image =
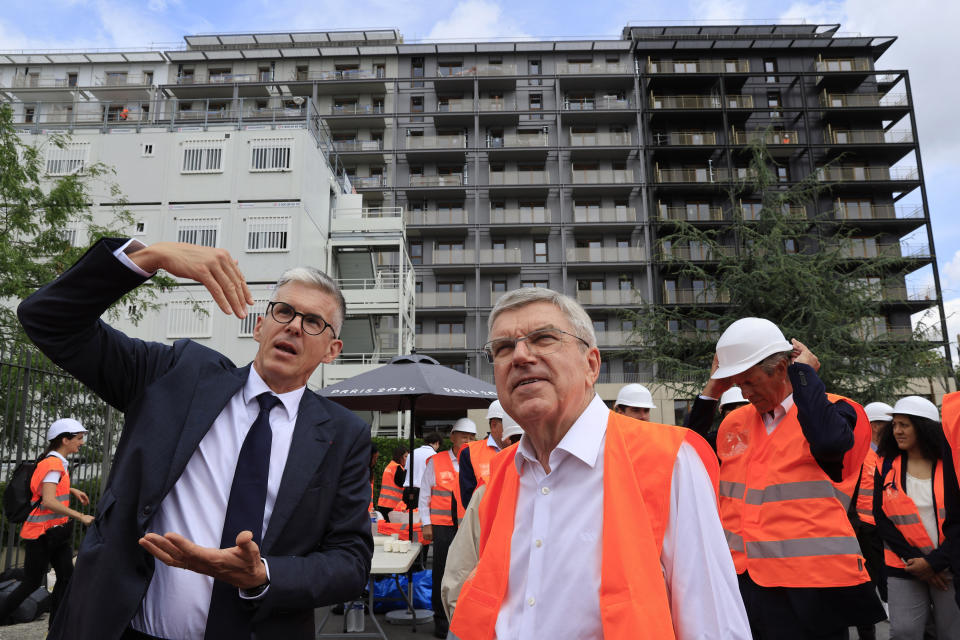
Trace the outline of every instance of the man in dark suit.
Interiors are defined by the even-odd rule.
[[[355,415],[306,389],[307,379],[320,363],[334,360],[343,346],[338,337],[346,306],[336,284],[321,272],[301,266],[281,276],[266,315],[257,319],[253,336],[260,345],[251,366],[237,368],[225,356],[187,339],[169,346],[130,338],[98,319],[111,304],[163,267],[169,274],[203,283],[223,311],[243,318],[253,299],[234,259],[224,250],[177,243],[160,243],[147,247],[136,241],[104,240],[94,245],[76,265],[24,301],[17,312],[27,333],[43,352],[125,415],[125,424],[96,518],[82,544],[74,577],[48,637],[78,639],[308,639],[314,636],[313,608],[354,598],[361,593],[371,566],[372,542],[367,511],[369,500],[369,430]]]

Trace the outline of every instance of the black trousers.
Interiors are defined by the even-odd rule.
[[[446,627],[448,623],[441,598],[441,584],[449,548],[457,531],[456,526],[444,526],[432,525],[433,541],[432,585],[431,601],[433,608],[435,625],[442,627]]]
[[[51,607],[48,624],[52,624],[57,609],[73,573],[72,552],[71,540],[72,536],[72,521],[60,527],[56,527],[34,540],[25,540],[24,579],[5,601],[0,609],[0,621],[9,617],[26,598],[40,587],[49,566],[52,566],[56,574],[56,582],[51,598]]]

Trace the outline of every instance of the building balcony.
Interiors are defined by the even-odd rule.
[[[386,176],[382,175],[376,175],[374,176],[361,177],[353,176],[348,176],[351,185],[356,188],[379,188],[387,186]]]
[[[631,65],[624,63],[587,62],[580,63],[560,63],[556,65],[556,73],[560,75],[577,75],[600,74],[623,74],[632,73]]]
[[[331,115],[380,115],[385,113],[385,108],[383,104],[360,104],[352,103],[335,104],[331,105],[330,112]]]
[[[632,173],[625,169],[573,169],[571,172],[571,182],[574,184],[624,184],[633,182]]]
[[[407,211],[406,216],[406,221],[408,225],[416,226],[417,225],[459,225],[468,224],[469,220],[469,216],[468,212],[462,209],[445,209],[446,210]]]
[[[334,209],[331,225],[331,231],[344,233],[365,232],[401,232],[403,228],[403,211],[401,207],[386,207],[382,208],[350,209]]]
[[[432,260],[431,264],[436,265],[460,265],[473,264],[475,261],[475,252],[471,249],[461,249],[459,250],[434,250],[432,256]]]
[[[512,264],[521,262],[521,250],[518,248],[505,248],[503,249],[482,249],[479,251],[480,263],[485,264]]]
[[[603,96],[594,98],[564,98],[562,106],[563,110],[574,111],[615,110],[624,110],[633,108],[633,104],[631,100],[626,99],[613,96]]]
[[[908,105],[907,94],[889,94],[871,93],[843,94],[822,92],[820,96],[820,106],[830,108],[887,107],[903,107]]]
[[[673,207],[660,205],[658,209],[659,215],[659,219],[663,221],[679,221],[696,222],[719,221],[723,221],[723,212],[721,207],[694,204],[689,206]]]
[[[879,167],[873,166],[865,167],[833,166],[831,167],[819,167],[816,171],[816,176],[819,181],[832,182],[888,181],[916,181],[920,179],[916,167]]]
[[[334,140],[333,145],[336,150],[345,152],[362,151],[383,151],[383,140]]]
[[[660,183],[707,183],[730,182],[734,180],[746,180],[750,174],[749,169],[744,167],[736,168],[731,172],[725,168],[708,167],[699,168],[677,169],[667,169],[655,168],[655,182]]]
[[[670,289],[664,288],[663,293],[662,304],[679,305],[704,304],[727,304],[730,300],[729,293],[725,291],[719,291],[712,289]]]
[[[578,290],[576,294],[576,299],[580,304],[585,305],[617,306],[634,304],[639,302],[639,296],[633,289],[614,289],[612,290]]]
[[[415,337],[415,343],[418,350],[422,350],[459,349],[463,350],[467,348],[467,338],[465,333],[459,334],[417,334]]]
[[[466,181],[463,175],[459,174],[450,174],[448,175],[429,176],[421,175],[409,175],[409,187],[454,187],[466,185]]]
[[[689,61],[657,61],[649,60],[646,66],[646,73],[651,74],[686,74],[709,73],[748,73],[750,69],[749,60],[745,59],[729,60],[701,59]]]
[[[617,347],[622,348],[634,339],[632,331],[626,331],[610,330],[608,331],[596,331],[597,346],[602,347]]]
[[[736,247],[731,245],[712,245],[703,244],[695,246],[686,245],[680,246],[660,246],[658,253],[660,259],[666,261],[677,260],[681,260],[693,262],[712,262],[717,261],[722,257],[733,257],[736,253]]]
[[[481,76],[509,76],[518,74],[516,65],[498,64],[488,64],[486,65],[475,65],[470,67],[458,66],[440,66],[437,70],[437,77],[446,78]]]
[[[425,292],[417,293],[415,298],[417,308],[458,308],[463,309],[466,305],[467,298],[465,291],[452,291],[450,292]]]
[[[642,247],[578,247],[566,249],[566,256],[567,262],[588,263],[646,262],[646,250]]]
[[[742,131],[732,130],[732,144],[737,145],[745,145],[757,142],[761,142],[766,145],[794,145],[799,144],[799,136],[797,131],[778,130],[760,131]]]
[[[334,80],[385,79],[385,73],[377,70],[345,69],[339,70],[313,71],[306,74],[292,74],[283,82],[292,81],[310,81],[319,80],[323,81]]]
[[[825,142],[836,144],[912,144],[914,140],[912,131],[905,130],[899,131],[869,130],[833,130],[828,127],[824,132]]]
[[[918,259],[931,258],[929,246],[922,244],[911,244],[884,242],[876,242],[871,239],[867,240],[852,239],[840,246],[841,252],[846,258],[863,259],[886,257],[884,258],[901,258]]]
[[[677,131],[666,133],[652,133],[653,144],[659,146],[672,145],[681,146],[685,145],[690,146],[697,146],[706,145],[713,146],[717,144],[717,135],[715,132],[693,131]]]
[[[781,207],[781,214],[786,217],[800,219],[806,218],[807,213],[806,208],[802,205],[788,205],[786,204]],[[756,221],[760,220],[760,212],[752,208],[744,208],[738,205],[737,211],[744,221]]]
[[[816,61],[814,67],[815,71],[829,72],[852,71],[868,71],[872,70],[872,65],[870,60],[866,58],[847,58],[843,59],[829,59],[825,60],[821,59]]]
[[[649,104],[650,109],[661,109],[665,110],[674,109],[719,109],[722,105],[721,99],[719,95],[658,95],[651,94]]]
[[[545,133],[540,133],[536,134],[520,135],[510,134],[499,137],[486,137],[486,148],[518,148],[545,147],[549,146],[549,136]]]
[[[66,77],[57,77],[45,75],[33,74],[24,75],[18,74],[13,79],[12,88],[72,88],[77,86],[76,83],[70,85],[70,79]]]
[[[882,220],[905,219],[916,219],[924,217],[924,209],[919,205],[899,206],[874,204],[853,206],[840,202],[836,202],[835,215],[837,219],[850,220]]]
[[[501,98],[479,98],[479,110],[482,111],[496,111],[494,112],[516,110],[516,104],[515,100],[508,100]]]
[[[470,112],[474,110],[474,101],[470,99],[442,98],[438,98],[438,102],[436,108],[437,112],[445,113]]]
[[[463,149],[467,147],[467,136],[462,135],[430,135],[414,136],[410,135],[405,137],[405,149]]]
[[[637,221],[636,208],[623,206],[617,207],[596,207],[574,206],[573,215],[574,223],[615,223],[619,222],[632,223]]]
[[[550,222],[550,212],[543,209],[532,210],[526,209],[516,209],[492,208],[490,211],[490,220],[491,224],[542,224]]]
[[[535,170],[531,171],[489,171],[489,185],[494,186],[542,185],[550,184],[550,179],[549,172],[542,170]]]
[[[119,73],[117,74],[109,74],[101,76],[97,76],[94,80],[95,86],[106,87],[149,86],[153,84],[153,74],[127,73]]]
[[[574,147],[591,146],[627,146],[632,144],[631,135],[629,132],[605,132],[583,133],[570,133],[570,146]]]

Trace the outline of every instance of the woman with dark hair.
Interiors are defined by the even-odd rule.
[[[405,466],[409,450],[406,445],[398,444],[394,449],[391,462],[386,467],[382,475],[380,495],[377,504],[377,509],[388,521],[390,510],[403,510],[402,487],[406,478]]]
[[[875,479],[873,510],[878,532],[883,542],[892,640],[923,639],[928,614],[932,606],[937,638],[960,638],[960,610],[955,605],[953,580],[948,570],[949,558],[943,533],[944,501],[941,442],[943,438],[939,412],[933,403],[918,396],[909,396],[898,401],[894,407],[892,424],[881,435]]]
[[[28,516],[20,531],[25,546],[24,579],[0,607],[0,621],[6,622],[8,618],[26,598],[40,587],[48,565],[52,565],[56,575],[56,582],[52,595],[48,625],[52,623],[59,605],[73,572],[72,553],[72,519],[78,520],[85,526],[93,523],[94,517],[69,508],[70,496],[74,496],[84,505],[89,504],[89,498],[84,492],[70,486],[66,457],[78,452],[83,443],[86,431],[78,421],[67,417],[54,422],[48,429],[48,445],[31,478],[32,502],[37,505]]]

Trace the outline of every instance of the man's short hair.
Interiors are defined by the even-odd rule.
[[[429,445],[430,444],[440,444],[443,440],[443,436],[437,431],[433,431],[428,433],[424,437],[424,442]]]
[[[561,293],[546,288],[532,287],[526,287],[513,290],[501,296],[491,312],[488,321],[488,335],[499,314],[505,311],[519,308],[538,302],[547,302],[557,307],[564,315],[573,328],[576,335],[585,341],[591,347],[596,346],[596,338],[592,321],[581,305],[574,299]]]
[[[319,289],[334,298],[338,308],[338,316],[330,320],[339,337],[346,314],[346,303],[343,295],[338,285],[332,278],[322,271],[310,266],[298,266],[285,270],[277,281],[275,288],[271,297],[271,301],[275,300],[279,289],[284,285],[291,282],[299,282]]]
[[[782,361],[786,361],[789,365],[789,360],[792,355],[792,351],[787,351],[785,352],[778,352],[766,357],[756,365],[769,376],[772,375],[778,365]]]

